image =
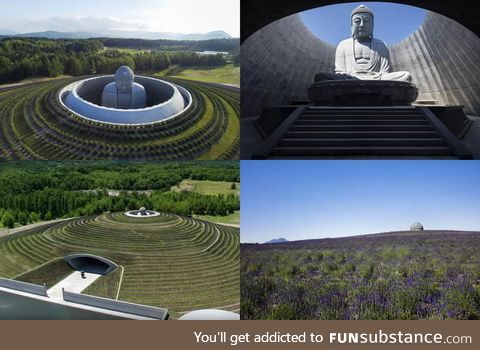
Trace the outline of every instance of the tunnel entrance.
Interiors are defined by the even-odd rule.
[[[74,254],[76,255],[71,255],[64,258],[65,260],[74,270],[79,271],[105,275],[116,269],[118,265],[111,261],[102,257],[97,256],[88,254]]]

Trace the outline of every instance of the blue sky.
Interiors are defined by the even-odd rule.
[[[402,230],[408,230],[412,223],[419,221],[428,229],[480,230],[480,162],[470,161],[311,161],[241,161],[241,242],[264,242],[274,238],[283,237],[289,240],[297,240],[346,236]]]
[[[374,36],[384,41],[389,45],[397,43],[412,34],[423,22],[425,15],[425,10],[415,7],[391,3],[375,2],[356,2],[352,3],[340,4],[322,7],[299,13],[305,24],[318,38],[335,45],[336,45],[342,40],[351,36],[350,25],[350,17],[352,10],[360,4],[364,4],[374,12]]]
[[[8,29],[20,33],[49,30],[64,31],[95,31],[108,29],[162,31],[168,31],[184,33],[203,33],[215,30],[223,30],[238,38],[240,30],[239,23],[240,0],[134,0],[81,0],[77,1],[65,0],[0,0],[0,32]]]

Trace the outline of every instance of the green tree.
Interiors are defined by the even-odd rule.
[[[28,216],[26,212],[22,211],[18,214],[18,222],[22,225],[26,225],[28,222]]]
[[[40,216],[35,212],[31,212],[30,215],[30,221],[34,223],[40,221]]]
[[[232,190],[236,190],[237,188],[236,183],[232,183],[230,189]]]
[[[35,66],[33,62],[33,61],[28,58],[25,58],[21,60],[16,62],[15,65],[13,73],[12,80],[17,81],[24,79],[35,74]]]
[[[70,75],[77,76],[82,75],[83,73],[83,68],[82,68],[80,60],[75,56],[70,56],[65,63],[65,73]]]
[[[13,72],[14,67],[14,63],[8,58],[6,57],[0,56],[0,82],[6,82],[10,80]]]
[[[63,65],[58,57],[52,57],[50,61],[50,65],[48,69],[48,76],[51,77],[55,77],[62,74],[64,69]]]
[[[2,218],[2,225],[5,227],[9,228],[13,228],[15,223],[15,220],[13,215],[8,211],[6,212],[5,212]]]

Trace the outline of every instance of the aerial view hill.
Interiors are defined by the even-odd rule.
[[[310,240],[270,244],[241,244],[241,314],[243,319],[332,319],[480,319],[480,256],[476,253],[480,247],[480,232],[444,231],[431,231],[415,232],[405,231],[343,238]]]
[[[154,41],[136,39],[70,40],[57,40],[38,38],[7,38],[0,41],[0,83],[14,83],[0,86],[0,159],[215,159],[238,159],[239,129],[239,97],[238,88],[222,85],[226,83],[239,84],[238,57],[238,39],[224,39],[193,42],[160,40]],[[60,91],[68,85],[78,81],[111,75],[122,65],[128,66],[139,75],[173,83],[186,89],[191,94],[191,102],[172,118],[145,123],[126,124],[120,121],[116,124],[106,123],[85,116],[66,107]],[[147,108],[163,102],[154,99],[155,93],[152,87],[147,93]],[[81,96],[89,102],[100,104],[94,97]],[[214,54],[198,54],[195,50],[210,51]],[[215,54],[220,49],[226,52]]]
[[[120,266],[115,271],[98,279],[82,293],[113,299],[166,308],[170,311],[170,318],[176,318],[192,310],[213,308],[233,311],[239,309],[238,252],[239,233],[238,229],[171,214],[164,214],[158,217],[145,219],[139,224],[138,219],[126,217],[123,212],[78,218],[53,225],[48,224],[26,231],[10,235],[0,240],[1,261],[0,276],[27,282],[47,283],[49,288],[73,272],[64,262],[64,268],[51,269],[51,265],[56,265],[59,259],[75,253],[92,254],[108,258]],[[39,269],[50,271],[45,277]]]
[[[170,318],[175,319],[190,311],[201,309],[239,311],[239,226],[228,226],[192,217],[192,215],[209,216],[213,221],[239,211],[239,195],[229,188],[239,186],[239,165],[233,162],[161,163],[115,162],[13,162],[0,164],[1,193],[0,208],[0,277],[46,286],[49,290],[75,272],[64,258],[76,254],[100,256],[119,266],[112,271],[101,276],[81,291],[83,294],[169,309]],[[205,181],[210,189],[218,182],[220,190],[213,194],[205,194],[194,189],[178,192],[170,190],[184,181],[194,181],[201,185]],[[154,216],[129,215],[142,206],[150,209]],[[224,185],[228,180],[231,186],[226,189]]]
[[[0,160],[34,159],[49,160],[218,160],[239,159],[240,122],[239,117],[240,51],[238,1],[219,2],[207,0],[201,4],[195,1],[181,2],[170,0],[154,2],[148,0],[128,1],[105,1],[85,0],[77,6],[72,7],[56,0],[48,0],[41,3],[30,0],[11,3],[9,9],[0,13]]]

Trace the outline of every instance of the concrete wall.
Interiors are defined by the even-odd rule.
[[[112,311],[99,309],[93,310],[89,310],[83,309],[77,306],[73,307],[50,298],[39,296],[33,294],[20,292],[13,289],[0,288],[0,297],[1,305],[0,320],[115,320],[138,319],[138,317],[127,315],[112,315]]]
[[[242,117],[252,117],[260,114],[263,106],[285,104],[292,100],[307,99],[306,89],[313,79],[315,73],[320,71],[333,72],[335,47],[318,39],[306,28],[298,15],[292,15],[267,25],[247,38],[242,45],[242,79],[241,83],[242,95]],[[420,99],[436,100],[441,104],[465,105],[465,113],[480,116],[480,38],[456,22],[446,17],[428,11],[425,21],[417,31],[404,40],[390,48],[393,70],[406,70],[412,73],[413,81],[420,89]]]
[[[64,300],[71,302],[110,310],[147,317],[163,320],[167,318],[167,309],[165,309],[154,307],[124,302],[103,298],[91,296],[68,292],[64,290],[63,295]]]
[[[44,296],[48,296],[47,293],[46,287],[44,286],[13,280],[4,278],[0,278],[0,287],[3,287],[12,289],[20,291],[34,294]]]
[[[150,79],[147,77],[135,76],[135,82],[141,85],[145,88],[147,96],[147,107],[158,105],[172,98],[175,92],[173,86],[156,79]],[[101,106],[101,101],[102,93],[106,85],[114,81],[114,75],[107,75],[85,80],[78,85],[77,92],[78,96],[87,101]]]
[[[419,88],[420,92],[419,99],[437,100],[439,104],[464,105],[466,114],[480,115],[480,38],[464,27],[444,16],[428,11],[425,20],[421,27],[414,33],[404,40],[390,48],[393,70],[405,70],[411,72],[413,81]]]
[[[136,76],[135,80],[145,86],[147,91],[147,100],[152,98],[161,100],[161,102],[149,107],[138,109],[117,109],[100,106],[81,97],[82,95],[89,98],[94,99],[94,95],[100,91],[99,88],[103,84],[107,84],[112,77],[108,76],[103,76],[83,80],[72,83],[63,88],[59,93],[59,101],[65,109],[69,110],[79,116],[93,121],[113,124],[128,125],[139,125],[148,124],[165,121],[180,115],[191,107],[192,103],[192,98],[189,92],[184,88],[178,85],[152,78]],[[162,100],[165,96],[169,100]]]
[[[315,73],[321,71],[334,72],[334,61],[335,47],[320,40],[307,29],[298,15],[293,15],[272,23],[254,34],[241,45],[241,95],[242,117],[248,117],[261,114],[262,106],[287,103],[291,100],[306,99],[306,89],[313,81]]]

